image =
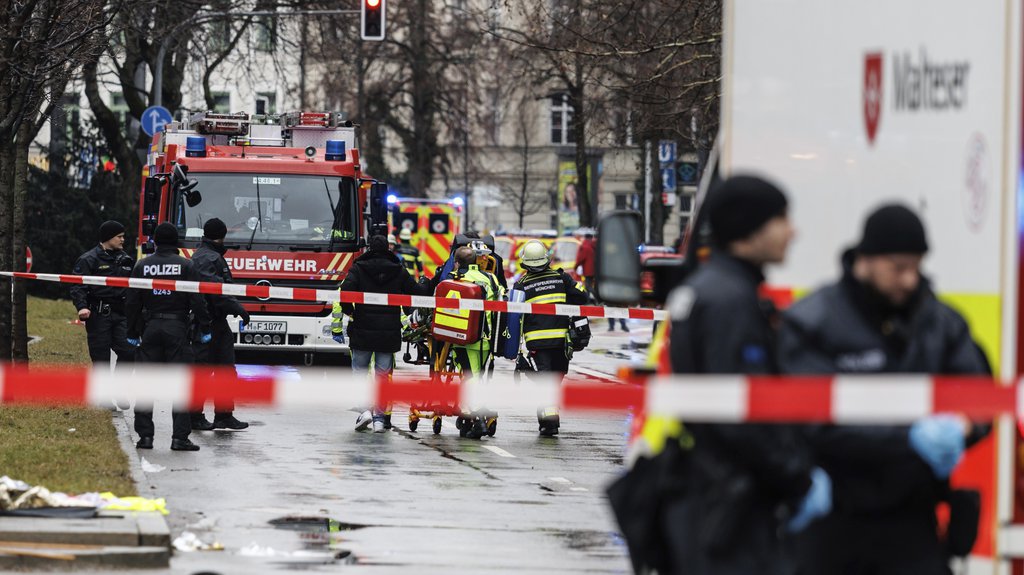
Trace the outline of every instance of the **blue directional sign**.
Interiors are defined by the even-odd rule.
[[[161,106],[150,106],[143,112],[141,120],[141,127],[146,134],[152,137],[158,132],[162,130],[164,126],[172,121],[172,116],[169,110]]]
[[[691,162],[683,161],[678,164],[677,171],[677,175],[680,181],[684,185],[694,185],[698,183],[698,175],[699,171],[697,162]]]
[[[671,141],[663,140],[659,142],[658,152],[659,162],[662,164],[674,163],[676,160],[676,141]]]
[[[662,187],[663,191],[668,192],[674,192],[676,189],[676,173],[674,169],[670,167],[661,169]]]

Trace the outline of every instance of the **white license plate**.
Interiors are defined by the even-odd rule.
[[[247,332],[272,333],[280,333],[282,334],[287,332],[287,322],[279,321],[252,321],[247,325],[241,330]]]

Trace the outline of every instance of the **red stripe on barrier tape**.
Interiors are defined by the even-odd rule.
[[[831,420],[832,410],[832,377],[805,377],[786,379],[750,377],[748,381],[747,419],[768,422],[804,421],[811,422],[827,422]]]
[[[582,384],[570,383],[564,385],[562,389],[562,406],[585,410],[618,411],[624,409],[642,409],[645,403],[645,390],[643,386],[606,384]]]
[[[293,293],[295,295],[293,299],[305,301],[318,301],[317,293],[315,289],[303,288],[294,288]]]
[[[84,403],[87,397],[88,371],[81,369],[73,369],[54,367],[32,367],[22,364],[10,364],[3,367],[3,387],[2,402],[43,404],[62,403]]]
[[[406,403],[418,406],[458,406],[460,399],[460,383],[443,384],[424,379],[412,379],[397,382],[388,378],[380,378],[377,384],[377,406],[383,406],[394,403]]]
[[[988,418],[995,412],[1004,412],[1015,413],[1017,405],[1017,387],[996,385],[991,382],[981,381],[977,378],[936,376],[933,380],[933,413],[960,413],[969,418]]]
[[[249,377],[243,380],[238,375],[233,367],[216,367],[214,368],[197,368],[193,371],[190,410],[202,410],[206,401],[213,401],[215,405],[237,401],[248,403],[273,405],[275,398],[275,387],[276,383],[273,377]]]
[[[199,285],[199,293],[205,294],[216,295],[222,295],[223,291],[222,290],[224,284],[209,283],[207,282],[201,282]]]
[[[73,283],[80,284],[84,283],[82,276],[59,275],[61,283]],[[21,273],[16,273],[14,277],[19,277],[25,279],[36,279],[35,274]]]

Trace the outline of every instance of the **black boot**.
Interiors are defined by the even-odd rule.
[[[217,414],[211,426],[215,429],[242,430],[249,427],[249,423],[238,420],[230,413],[226,414]]]
[[[136,445],[137,449],[153,449],[153,437],[147,437],[143,436],[145,437],[140,437]]]
[[[559,416],[552,416],[538,418],[539,428],[539,433],[541,436],[550,437],[557,435],[558,433],[560,421],[559,420]]]
[[[172,438],[171,446],[171,450],[178,451],[199,451],[200,447],[191,442],[188,438],[180,439],[176,438]]]
[[[191,416],[191,429],[194,431],[208,431],[214,429],[214,424],[205,418],[205,414],[199,413]]]

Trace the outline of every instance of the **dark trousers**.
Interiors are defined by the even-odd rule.
[[[108,315],[101,315],[94,310],[86,321],[87,339],[90,357],[94,365],[100,365],[109,366],[112,349],[117,355],[118,364],[128,364],[134,361],[135,349],[127,341],[127,320],[123,313],[111,311]]]
[[[931,510],[908,510],[877,517],[855,517],[839,514],[830,515],[811,524],[798,539],[798,574],[803,575],[816,575],[820,573],[839,575],[948,575],[952,573],[943,547],[937,536],[935,514]]]
[[[140,363],[192,363],[193,358],[188,339],[188,328],[185,320],[154,319],[147,322],[135,360]],[[153,437],[155,432],[152,414],[152,405],[145,405],[141,402],[136,402],[134,428],[139,437]],[[190,435],[191,427],[189,411],[179,411],[176,407],[172,409],[173,432],[171,437],[184,440]],[[144,381],[139,385],[145,385]]]
[[[567,373],[569,369],[569,361],[564,348],[549,348],[530,351],[538,371],[539,372],[552,372],[559,373],[564,377]]]
[[[214,320],[211,326],[212,340],[207,344],[202,344],[197,341],[193,345],[196,363],[205,365],[228,366],[234,367],[236,362],[234,346],[235,337],[227,320],[223,319]],[[215,401],[215,419],[232,415],[235,407],[232,400]],[[191,415],[196,419],[203,417],[203,411],[200,409]],[[202,402],[205,406],[205,397]]]

